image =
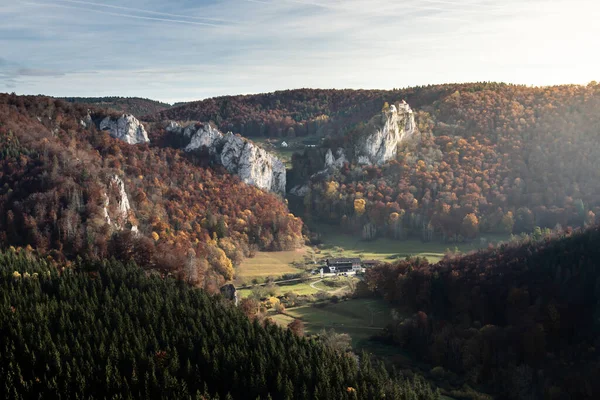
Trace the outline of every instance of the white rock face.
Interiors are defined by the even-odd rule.
[[[115,175],[111,179],[109,185],[109,189],[116,192],[115,194],[117,202],[116,212],[114,226],[117,230],[122,230],[128,221],[129,213],[131,209],[130,203],[125,188],[125,184],[119,176]],[[111,219],[108,212],[109,198],[105,193],[104,215],[106,221],[110,226],[111,222]],[[138,232],[138,227],[134,225],[130,228],[132,232]]]
[[[328,149],[325,158],[325,168],[339,168],[343,167],[344,163],[348,161],[342,148],[338,148],[336,152],[336,157],[334,157],[331,149]]]
[[[103,193],[104,197],[104,204],[103,211],[105,220],[108,225],[111,225],[111,219],[108,212],[109,200],[109,199],[106,193]]]
[[[413,112],[407,103],[401,103],[398,110],[393,104],[389,110],[382,113],[380,121],[373,121],[377,130],[368,136],[363,142],[358,145],[356,149],[357,161],[360,164],[369,164],[380,165],[396,157],[398,144],[410,138],[414,135],[416,130]]]
[[[181,128],[181,127],[177,122],[173,121],[169,121],[165,127],[166,131],[171,132],[176,132],[182,129]]]
[[[117,207],[119,217],[123,219],[127,219],[128,214],[130,209],[131,209],[129,201],[127,194],[125,190],[125,185],[121,178],[116,175],[112,178],[111,183],[115,185],[118,191],[117,197],[117,201],[118,209]]]
[[[194,123],[178,131],[183,135],[191,138],[190,143],[185,148],[186,152],[206,147],[211,155],[215,156],[218,162],[222,164],[230,173],[237,174],[243,182],[256,186],[262,189],[271,191],[281,195],[285,195],[286,179],[286,171],[284,163],[270,153],[244,138],[228,133],[224,135],[218,130],[207,124],[198,127]]]
[[[142,124],[132,115],[123,114],[121,117],[116,120],[107,117],[100,122],[99,129],[102,130],[108,130],[111,136],[131,144],[149,143],[150,141],[146,132]]]
[[[89,112],[89,110],[85,118],[81,120],[80,121],[80,125],[85,128],[92,125],[93,123],[93,121]]]
[[[183,130],[183,135],[187,137],[191,137],[191,141],[185,149],[185,151],[190,151],[204,147],[208,148],[211,155],[216,153],[218,145],[223,141],[224,135],[218,130],[207,124],[196,130],[194,123]]]
[[[225,143],[220,155],[221,162],[227,170],[238,175],[246,183],[283,195],[285,195],[286,179],[286,171],[284,163],[265,150],[246,140],[238,136],[228,133],[224,138]]]

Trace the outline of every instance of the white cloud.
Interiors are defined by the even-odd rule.
[[[432,0],[385,1],[379,0],[235,0],[191,2],[187,1],[147,1],[28,0],[0,7],[0,17],[5,22],[0,28],[0,46],[6,59],[13,63],[12,70],[59,71],[65,75],[10,75],[18,92],[58,95],[136,95],[170,101],[195,99],[214,95],[258,92],[297,87],[322,87],[387,88],[419,84],[464,81],[493,80],[535,84],[582,83],[598,78],[600,62],[595,52],[588,48],[591,38],[600,36],[600,28],[597,24],[600,8],[595,2],[587,0],[472,1]]]

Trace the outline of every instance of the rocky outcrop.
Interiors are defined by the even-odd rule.
[[[189,144],[186,146],[185,151],[191,151],[205,147],[209,150],[209,154],[213,155],[217,153],[221,143],[223,142],[224,136],[220,131],[214,128],[209,124],[205,124],[197,128],[194,124],[183,129],[183,135],[191,139]]]
[[[381,165],[396,158],[399,144],[416,137],[416,127],[413,112],[407,103],[403,102],[397,106],[392,105],[386,110],[372,118],[366,126],[363,132],[355,137],[352,145],[345,148],[338,148],[334,153],[331,148],[326,150],[322,164],[317,173],[311,176],[326,174],[332,170],[339,169],[347,162],[365,165]],[[312,155],[319,152],[311,151]]]
[[[328,148],[325,158],[325,168],[341,168],[345,162],[348,162],[343,148],[338,148],[336,152],[336,157],[334,157],[332,150]]]
[[[109,131],[111,136],[130,144],[150,143],[150,141],[143,125],[132,115],[123,114],[120,118],[114,119],[108,116],[101,121],[98,128],[101,130]]]
[[[424,139],[417,129],[413,112],[408,104],[403,101],[399,104],[390,106],[375,116],[364,126],[343,137],[330,137],[328,141],[333,147],[307,148],[302,154],[298,154],[292,159],[293,167],[288,176],[289,180],[289,194],[301,197],[306,195],[309,191],[309,181],[318,182],[329,179],[348,163],[351,169],[359,165],[381,165],[396,158],[399,151],[405,151],[407,157],[416,152],[412,151],[420,141]],[[423,155],[423,151],[419,149],[419,155]]]
[[[84,128],[86,128],[92,125],[93,125],[93,120],[88,110],[88,113],[85,118],[81,119],[80,121],[80,125]]]
[[[166,127],[165,125],[165,130],[169,132],[176,132],[180,130],[181,128],[181,127],[177,122],[173,121],[168,121]]]
[[[281,195],[285,195],[286,183],[286,169],[284,163],[270,153],[251,142],[246,140],[241,137],[229,133],[224,136],[224,144],[220,156],[221,162],[227,170],[238,175],[246,183],[277,193]]]
[[[413,137],[416,131],[416,127],[413,112],[407,103],[403,102],[397,108],[393,105],[371,120],[368,125],[368,129],[374,130],[357,144],[355,150],[356,161],[360,164],[366,164],[381,165],[388,161],[396,158],[398,146],[400,143]]]
[[[104,217],[106,224],[111,225],[111,219],[108,211],[108,207],[110,203],[108,196],[106,193],[103,193],[104,200],[104,204],[103,211]]]
[[[109,196],[105,193],[104,198],[105,198],[104,205],[104,217],[107,223],[114,226],[118,230],[124,229],[129,220],[129,215],[131,208],[129,200],[125,189],[125,185],[122,179],[118,176],[114,174],[109,183],[109,192],[113,195],[116,200],[116,203],[114,219],[114,223],[112,223],[109,213],[108,208],[110,204]],[[138,230],[137,226],[132,225],[131,230],[133,232],[137,232]]]
[[[286,169],[284,163],[270,153],[244,138],[230,133],[224,134],[209,124],[193,124],[184,128],[176,124],[169,122],[166,128],[169,132],[174,132],[191,139],[185,147],[185,151],[191,151],[206,148],[211,156],[231,173],[238,175],[243,182],[256,186],[262,189],[271,191],[281,195],[285,195],[286,181]]]

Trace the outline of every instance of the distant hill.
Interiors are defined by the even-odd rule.
[[[368,121],[373,115],[379,112],[385,102],[405,100],[415,107],[432,103],[440,97],[462,88],[475,89],[481,84],[457,84],[455,85],[435,85],[402,89],[385,90],[317,89],[297,89],[250,95],[224,96],[179,105],[144,117],[145,120],[159,121],[167,119],[174,120],[196,120],[205,122],[212,121],[223,131],[230,131],[251,137],[291,137],[313,135],[323,136],[333,133],[342,133],[359,123]]]
[[[231,131],[247,136],[265,136],[269,137],[302,136],[310,135],[320,132],[320,128],[331,125],[332,119],[357,122],[373,115],[373,111],[383,103],[383,99],[388,92],[384,91],[358,90],[334,90],[300,89],[253,95],[228,96],[213,98],[181,105],[145,117],[144,119],[158,121],[167,119],[176,120],[195,120],[207,122],[212,120],[222,131]]]
[[[123,113],[132,114],[137,117],[149,114],[157,113],[170,108],[170,104],[164,103],[149,99],[133,97],[66,97],[61,99],[73,103],[77,103],[88,104],[97,107],[109,110]]]

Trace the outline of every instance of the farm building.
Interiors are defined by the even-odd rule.
[[[362,264],[360,258],[333,258],[326,260],[327,266],[332,273],[337,273],[354,272],[358,271],[362,269]]]
[[[368,268],[376,266],[382,263],[381,261],[377,260],[364,260],[362,263],[362,264],[364,268]]]

